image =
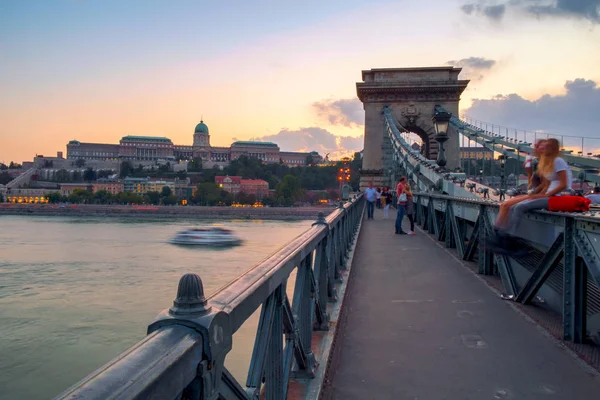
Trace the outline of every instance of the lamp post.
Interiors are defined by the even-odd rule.
[[[437,159],[437,164],[444,169],[446,165],[446,160],[444,150],[444,144],[448,139],[447,132],[451,114],[445,111],[439,111],[437,109],[432,117],[432,121],[436,132],[435,139],[438,143],[439,147]]]
[[[501,155],[497,158],[500,160],[501,176],[500,188],[504,190],[506,190],[505,183],[505,165],[506,157],[505,155]]]

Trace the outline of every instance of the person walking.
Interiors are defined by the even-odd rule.
[[[367,204],[367,219],[373,219],[375,200],[376,202],[376,190],[373,186],[373,182],[370,182],[368,187],[369,188],[365,189],[365,193]]]
[[[402,223],[405,213],[405,208],[407,201],[407,195],[405,192],[406,177],[401,177],[398,184],[396,188],[397,198],[397,215],[395,225],[395,234],[407,234],[402,229]]]
[[[382,207],[381,197],[382,195],[382,189],[378,187],[377,189],[376,196],[376,207],[377,209],[381,209]]]
[[[407,181],[405,185],[405,190],[407,197],[407,202],[405,207],[405,211],[410,223],[410,232],[408,232],[408,235],[412,236],[416,234],[414,230],[414,226],[415,226],[414,222],[415,208],[413,200],[413,196],[410,185]]]
[[[385,186],[382,192],[382,198],[381,196],[383,207],[384,219],[388,219],[389,217],[389,210],[393,200],[393,197],[390,191],[390,187]]]

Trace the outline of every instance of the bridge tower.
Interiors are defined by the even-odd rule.
[[[428,159],[436,160],[438,151],[438,143],[434,140],[435,132],[432,120],[435,106],[439,105],[458,117],[460,96],[470,81],[457,79],[461,69],[450,66],[441,67],[407,68],[394,68],[363,70],[362,75],[363,82],[356,83],[358,97],[363,102],[365,113],[365,128],[363,161],[360,184],[362,190],[372,181],[377,186],[389,184],[390,173],[394,168],[394,162],[391,154],[391,144],[385,133],[382,112],[384,106],[389,106],[398,124],[421,137],[423,144],[423,153]],[[444,145],[448,169],[452,170],[460,165],[459,133],[449,127],[448,140]]]

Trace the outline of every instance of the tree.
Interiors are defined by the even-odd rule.
[[[191,172],[198,172],[202,171],[202,159],[199,157],[194,157],[189,163],[188,161],[187,170]]]
[[[158,205],[160,202],[161,197],[161,193],[160,193],[156,191],[150,191],[146,193],[147,201],[151,203],[151,204]]]
[[[212,183],[204,182],[206,183],[201,183],[197,186],[197,190],[192,199],[195,204],[204,205],[215,205],[223,199],[222,192],[220,188],[216,184]]]
[[[0,171],[3,170],[7,170],[8,168],[8,166],[6,164],[2,163],[0,163]]]
[[[11,161],[8,168],[11,169],[18,169],[22,168],[22,165],[14,162],[12,161]]]
[[[88,203],[92,201],[93,195],[91,192],[83,189],[74,189],[72,193],[67,198],[69,202],[74,203]]]
[[[107,204],[111,203],[113,199],[113,195],[109,192],[105,190],[100,190],[93,194],[93,198],[95,203],[103,204]]]
[[[8,172],[4,171],[0,173],[0,184],[5,185],[11,181],[12,181],[13,178]]]
[[[307,166],[311,166],[314,165],[314,159],[311,153],[306,157],[306,161],[305,162]]]
[[[126,160],[121,162],[119,172],[119,176],[120,178],[124,178],[132,174],[134,171],[132,164],[128,161],[127,162]]]
[[[83,159],[78,159],[75,161],[75,165],[79,168],[82,168],[84,165],[85,167],[86,161]]]
[[[296,202],[302,199],[305,190],[301,186],[298,178],[292,175],[286,175],[280,184],[278,184],[276,191],[276,195],[278,199],[283,199],[283,203],[287,205],[291,205]]]
[[[166,205],[173,205],[177,204],[177,198],[173,195],[169,195],[168,197],[164,197],[162,200],[163,204]]]
[[[47,199],[49,203],[60,203],[63,199],[63,198],[59,192],[53,192],[46,195],[46,199]]]
[[[163,186],[161,191],[160,196],[164,198],[168,197],[172,195],[172,191],[170,187],[166,186]]]
[[[95,181],[97,180],[97,175],[96,171],[94,171],[92,167],[88,167],[84,172],[83,175],[83,179],[88,182]]]

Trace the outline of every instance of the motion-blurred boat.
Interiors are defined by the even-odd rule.
[[[175,237],[170,240],[171,243],[181,245],[194,245],[217,246],[233,246],[241,244],[242,240],[238,237],[229,229],[218,227],[209,227],[205,228],[199,228],[189,229],[178,233]]]

